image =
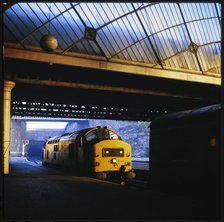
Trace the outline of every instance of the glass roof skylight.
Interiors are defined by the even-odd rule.
[[[78,53],[103,57],[108,61],[119,60],[129,62],[136,62],[163,69],[183,69],[187,71],[198,71],[206,75],[220,75],[221,30],[221,3],[215,3],[110,3],[62,3],[45,3],[41,2],[37,3],[26,3],[23,2],[14,4],[4,11],[3,19],[4,21],[4,44],[11,43],[15,44],[12,47],[36,50],[41,50],[39,43],[42,36],[46,34],[50,33],[56,37],[59,43],[56,53],[73,55],[70,53]],[[90,28],[96,33],[96,37],[92,39],[85,36],[85,31]],[[193,52],[191,46],[195,46]]]

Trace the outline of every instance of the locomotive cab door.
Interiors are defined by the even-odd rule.
[[[72,167],[77,168],[77,148],[76,143],[73,143],[69,144],[69,150],[68,157],[70,164],[71,162]]]
[[[93,173],[94,169],[94,144],[95,143],[91,142],[84,141],[84,152],[85,172],[89,175],[91,175]]]
[[[76,154],[77,166],[78,170],[83,173],[84,171],[84,153],[83,140],[82,136],[79,136],[76,141],[77,153],[76,152],[77,156]]]

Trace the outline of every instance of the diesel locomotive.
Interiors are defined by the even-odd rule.
[[[60,136],[56,136],[48,139],[45,144],[43,150],[42,165],[62,166],[73,170],[82,174],[92,176],[104,180],[112,174],[121,175],[123,179],[131,179],[135,177],[134,169],[133,171],[132,166],[132,151],[131,146],[128,142],[123,141],[119,134],[115,131],[106,127],[102,127],[98,126],[98,127],[89,128],[69,133],[66,133]]]

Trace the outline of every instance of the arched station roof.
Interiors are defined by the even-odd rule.
[[[4,43],[5,47],[15,50],[20,49],[33,52],[44,52],[40,47],[40,40],[42,36],[49,33],[55,36],[59,42],[58,47],[52,54],[77,58],[86,58],[97,61],[105,61],[108,68],[112,64],[123,64],[149,68],[152,73],[160,71],[178,71],[181,79],[182,72],[187,73],[192,73],[205,77],[211,77],[219,82],[221,78],[220,66],[221,62],[221,3],[127,3],[70,3],[66,2],[56,3],[28,3],[20,2],[10,5],[5,3],[3,19],[4,27]],[[104,64],[98,64],[104,68]],[[147,71],[142,70],[142,74]]]

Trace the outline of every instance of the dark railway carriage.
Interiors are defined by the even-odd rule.
[[[207,107],[164,115],[156,119],[151,122],[150,137],[150,183],[155,189],[177,192],[182,192],[195,195],[200,194],[206,198],[211,198],[206,201],[212,200],[214,205],[214,201],[219,201],[220,191],[220,185],[221,181],[220,177],[221,173],[221,147],[220,143],[221,133],[221,105],[214,105]]]
[[[118,174],[127,179],[130,179],[135,177],[132,167],[132,152],[130,144],[122,140],[120,136],[113,130],[106,127],[95,127],[82,130],[64,134],[60,136],[56,136],[48,139],[45,144],[43,151],[43,165],[49,165],[56,166],[65,167],[69,168],[86,175],[95,176],[100,179],[104,179],[110,174]]]

